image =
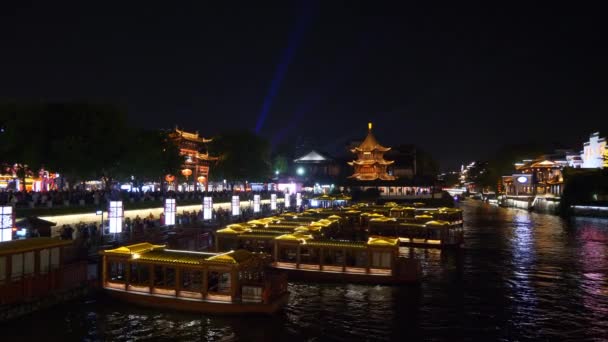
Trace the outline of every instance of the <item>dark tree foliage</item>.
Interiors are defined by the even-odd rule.
[[[261,181],[265,181],[271,176],[271,168],[270,145],[267,140],[249,131],[243,130],[225,132],[217,137],[210,144],[210,154],[219,156],[220,158],[215,169],[211,174],[212,179],[218,181],[224,179],[231,181],[248,181],[252,182]]]
[[[129,141],[119,167],[119,172],[117,176],[123,181],[131,181],[137,186],[141,186],[146,182],[163,182],[164,176],[168,174],[178,175],[182,161],[182,157],[180,157],[178,148],[167,136],[164,132],[133,129],[128,135]]]
[[[601,199],[608,195],[608,170],[594,169],[580,169],[566,168],[564,171],[564,190],[560,204],[562,213],[567,213],[571,205],[606,205],[606,201]]]
[[[2,129],[0,136],[0,154],[2,162],[27,164],[30,169],[37,170],[42,167],[62,173],[65,179],[72,185],[91,179],[104,179],[109,186],[114,180],[135,176],[142,180],[159,179],[165,173],[174,172],[179,167],[176,161],[179,157],[176,147],[168,143],[164,135],[158,132],[147,132],[128,126],[126,113],[119,108],[103,104],[75,103],[46,103],[26,104],[8,103],[0,104],[0,125]]]
[[[534,159],[546,152],[551,150],[552,147],[538,144],[526,143],[528,144],[522,144],[508,145],[501,148],[489,158],[486,167],[486,172],[479,177],[478,181],[481,186],[491,188],[497,191],[497,186],[500,181],[502,176],[509,175],[514,172],[514,163],[519,162],[525,159]]]

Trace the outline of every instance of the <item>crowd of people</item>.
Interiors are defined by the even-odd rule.
[[[203,196],[212,196],[214,203],[223,202],[229,202],[233,194],[233,191],[216,191],[204,193],[200,192],[173,192],[151,191],[143,192],[95,190],[91,191],[78,190],[62,191],[53,190],[46,192],[8,191],[0,191],[0,203],[9,204],[18,208],[24,208],[70,206],[106,206],[109,200],[120,200],[131,203],[138,202],[161,202],[164,198],[169,197],[176,198],[178,202],[187,203],[201,203]],[[254,192],[240,192],[241,200],[253,200]],[[266,191],[254,193],[259,194],[264,198],[270,198],[270,192]],[[280,192],[276,196],[283,196]]]
[[[152,214],[145,217],[136,216],[132,219],[128,217],[124,219],[122,232],[117,234],[110,234],[109,229],[108,222],[104,222],[103,226],[99,223],[83,223],[62,225],[59,229],[59,236],[65,240],[76,240],[80,243],[90,247],[109,243],[113,241],[125,242],[139,240],[146,236],[157,234],[161,231],[160,227],[165,227],[164,214],[161,213],[159,217]],[[253,208],[244,208],[239,216],[233,216],[231,210],[227,209],[219,208],[213,210],[211,223],[217,227],[221,227],[231,223],[244,222],[252,219],[256,216],[253,212]],[[205,223],[211,222],[204,222],[202,210],[197,211],[183,211],[176,215],[175,227],[200,227]],[[258,215],[267,216],[271,214],[270,205],[266,204],[261,206],[261,213]],[[283,212],[283,208],[279,206],[278,211],[279,213]]]

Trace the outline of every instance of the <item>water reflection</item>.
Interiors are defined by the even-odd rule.
[[[105,297],[96,297],[86,303],[74,303],[36,314],[1,327],[2,331],[18,331],[22,340],[134,340],[285,341],[332,340],[341,341],[364,340],[487,340],[604,340],[608,332],[608,220],[579,219],[567,221],[557,217],[489,206],[476,202],[463,203],[465,219],[465,248],[461,251],[448,251],[402,248],[401,253],[420,258],[424,271],[423,281],[420,286],[395,287],[340,284],[290,284],[290,302],[283,313],[269,317],[218,317],[145,309],[111,301]]]

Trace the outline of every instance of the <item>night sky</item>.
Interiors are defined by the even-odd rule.
[[[373,121],[377,138],[385,145],[413,143],[432,153],[445,169],[472,159],[485,158],[507,143],[558,141],[578,149],[591,132],[608,128],[606,94],[607,58],[604,11],[571,2],[567,7],[506,3],[501,7],[464,7],[455,0],[450,7],[428,4],[424,8],[404,1],[389,6],[380,1],[283,1],[273,2],[202,1],[187,7],[177,2],[77,2],[59,5],[50,0],[31,6],[15,0],[0,7],[0,97],[8,99],[65,100],[94,100],[124,105],[133,121],[150,128],[169,128],[177,125],[210,136],[229,128],[256,129],[276,145],[300,136],[310,138],[328,152],[365,135],[367,121]]]

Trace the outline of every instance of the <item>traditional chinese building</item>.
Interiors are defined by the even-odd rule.
[[[608,150],[606,147],[606,138],[600,137],[598,132],[594,132],[596,133],[591,134],[589,141],[584,143],[584,148],[581,152],[582,165],[580,166],[583,168],[604,168],[608,167]]]
[[[385,180],[396,180],[395,176],[388,174],[387,169],[388,166],[394,163],[394,161],[388,161],[384,159],[384,153],[388,152],[391,148],[380,145],[372,133],[372,124],[368,123],[368,134],[364,141],[357,147],[351,149],[351,152],[357,154],[357,158],[358,159],[347,163],[354,167],[354,174],[348,177],[362,181]]]
[[[180,155],[184,157],[184,162],[182,166],[183,175],[190,173],[193,181],[206,185],[208,184],[208,180],[211,163],[219,159],[216,157],[209,156],[206,144],[213,140],[199,136],[198,132],[192,133],[180,130],[176,127],[174,131],[169,133],[169,137],[176,143],[180,151]]]

